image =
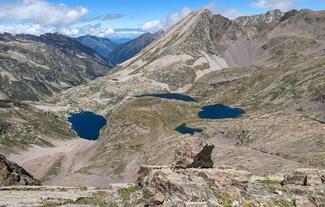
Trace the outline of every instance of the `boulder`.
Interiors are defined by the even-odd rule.
[[[187,144],[181,146],[176,150],[175,155],[173,167],[176,169],[197,168],[213,168],[212,152],[215,146],[212,144],[206,144],[202,142],[197,144],[195,143],[190,143],[192,144],[186,143]]]
[[[151,206],[155,206],[161,203],[170,202],[179,204],[183,201],[196,201],[198,198],[203,201],[207,201],[213,197],[216,192],[227,192],[226,198],[231,195],[236,198],[245,192],[252,174],[248,172],[231,169],[214,169],[216,168],[202,169],[195,168],[187,169],[179,169],[177,170],[165,167],[163,169],[156,166],[140,166],[141,175],[141,179],[139,179],[139,186],[150,196]]]
[[[295,207],[316,207],[316,205],[311,202],[308,198],[304,197],[299,197],[301,198],[296,198],[295,203]]]
[[[41,185],[40,181],[34,179],[32,175],[31,175],[21,167],[15,163],[8,160],[7,160],[5,156],[1,155],[0,156],[0,186],[10,186],[19,185],[23,186],[28,185],[34,185],[38,186]]]
[[[163,193],[159,192],[157,192],[152,198],[151,205],[154,206],[155,206],[163,204],[166,198],[166,197]]]
[[[316,169],[297,169],[284,176],[284,179],[282,183],[284,185],[292,184],[293,185],[312,186],[317,186],[322,184],[323,182],[323,175],[321,171]]]

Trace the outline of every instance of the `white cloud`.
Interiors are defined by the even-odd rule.
[[[108,13],[108,15],[107,13],[103,19],[104,20],[111,20],[123,18],[125,15],[120,13]]]
[[[221,12],[221,16],[222,15],[230,19],[234,19],[238,17],[243,15],[244,14],[240,11],[236,9],[228,9],[230,10],[225,10]]]
[[[104,28],[100,25],[102,24],[97,24],[93,25],[86,25],[81,27],[67,28],[66,28],[59,30],[59,32],[69,36],[75,37],[77,36],[88,35],[92,35],[100,37],[104,37],[108,36],[113,33],[114,33],[114,30],[110,28]]]
[[[234,19],[244,14],[240,11],[236,9],[232,8],[225,10],[221,10],[218,5],[217,1],[212,1],[212,2],[208,4],[205,8],[209,9],[211,11],[216,14],[220,14],[230,19]]]
[[[280,9],[286,11],[293,8],[298,0],[258,0],[258,1],[250,3],[250,5],[252,8],[256,8],[269,9],[267,10],[274,9]]]
[[[160,20],[154,20],[143,24],[140,28],[145,31],[154,32],[161,30],[163,30],[164,26],[163,22]]]
[[[40,35],[46,33],[51,33],[58,32],[67,36],[76,37],[86,35],[92,35],[100,37],[135,37],[143,34],[143,31],[139,29],[115,29],[104,27],[100,24],[88,25],[77,27],[63,27],[61,28],[49,26],[44,26],[37,24],[23,24],[1,25],[0,23],[0,33],[8,32],[14,34],[27,34]]]
[[[191,9],[187,7],[183,7],[180,12],[174,12],[167,16],[165,19],[161,20],[155,20],[145,23],[139,27],[144,31],[149,32],[156,32],[160,30],[162,30],[166,31],[176,23],[186,16],[191,12]]]
[[[15,24],[13,25],[0,25],[0,33],[8,32],[14,34],[18,34],[22,33],[29,34],[39,35],[44,33],[55,32],[55,29],[51,27],[45,27],[38,24]]]
[[[63,4],[52,4],[45,0],[17,0],[12,3],[0,4],[0,19],[13,20],[22,20],[29,21],[36,24],[48,26],[63,26],[70,25],[79,21],[82,17],[88,13],[88,9],[81,7],[68,7]]]

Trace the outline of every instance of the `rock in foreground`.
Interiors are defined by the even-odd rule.
[[[8,161],[5,156],[1,155],[0,156],[0,186],[5,186],[22,185],[20,186],[29,185],[37,185],[37,186],[41,185],[40,181],[34,179],[32,175],[31,175],[27,172],[21,167],[15,163]]]
[[[175,155],[174,168],[178,169],[195,168],[211,168],[213,167],[212,152],[215,146],[212,144],[207,144],[200,142],[202,143],[196,144],[190,144],[188,143],[180,147],[176,150]]]
[[[306,174],[307,178],[314,178],[310,186],[300,182],[300,173],[298,177],[296,172],[306,172],[305,169],[299,169],[284,175],[265,177],[259,177],[253,176],[250,172],[231,169],[219,169],[215,168],[207,169],[182,169],[176,170],[166,167],[159,168],[158,166],[142,166],[140,172],[139,185],[145,195],[149,195],[148,206],[155,206],[159,205],[164,206],[204,206],[237,207],[241,206],[254,207],[267,206],[310,207],[323,206],[325,203],[325,184],[318,175],[322,174],[322,170],[313,169],[309,169]]]

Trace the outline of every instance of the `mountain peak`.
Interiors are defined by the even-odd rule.
[[[198,13],[201,14],[207,14],[211,15],[212,13],[209,9],[205,8],[198,10]]]

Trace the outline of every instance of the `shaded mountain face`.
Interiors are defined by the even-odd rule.
[[[78,41],[86,46],[91,48],[96,51],[103,56],[109,59],[112,63],[117,64],[121,63],[133,57],[157,38],[162,32],[158,32],[154,34],[146,33],[132,40],[119,44],[112,41],[106,38],[102,38],[93,36],[84,36],[76,38]]]
[[[85,35],[87,36],[83,36],[76,38],[80,43],[92,49],[104,57],[109,57],[109,54],[117,48],[118,44],[112,41],[107,38],[95,37],[97,36]]]
[[[118,64],[123,62],[133,57],[150,44],[162,33],[160,32],[154,34],[148,33],[146,33],[126,43],[120,45],[114,50],[110,53],[108,57],[113,63]]]
[[[101,56],[93,50],[81,44],[76,40],[60,34],[45,34],[40,36],[26,35],[18,35],[14,36],[10,34],[6,33],[0,35],[0,97],[18,100],[40,100],[52,95],[60,91],[89,81],[97,77],[102,76],[108,72],[113,66],[108,60]]]

